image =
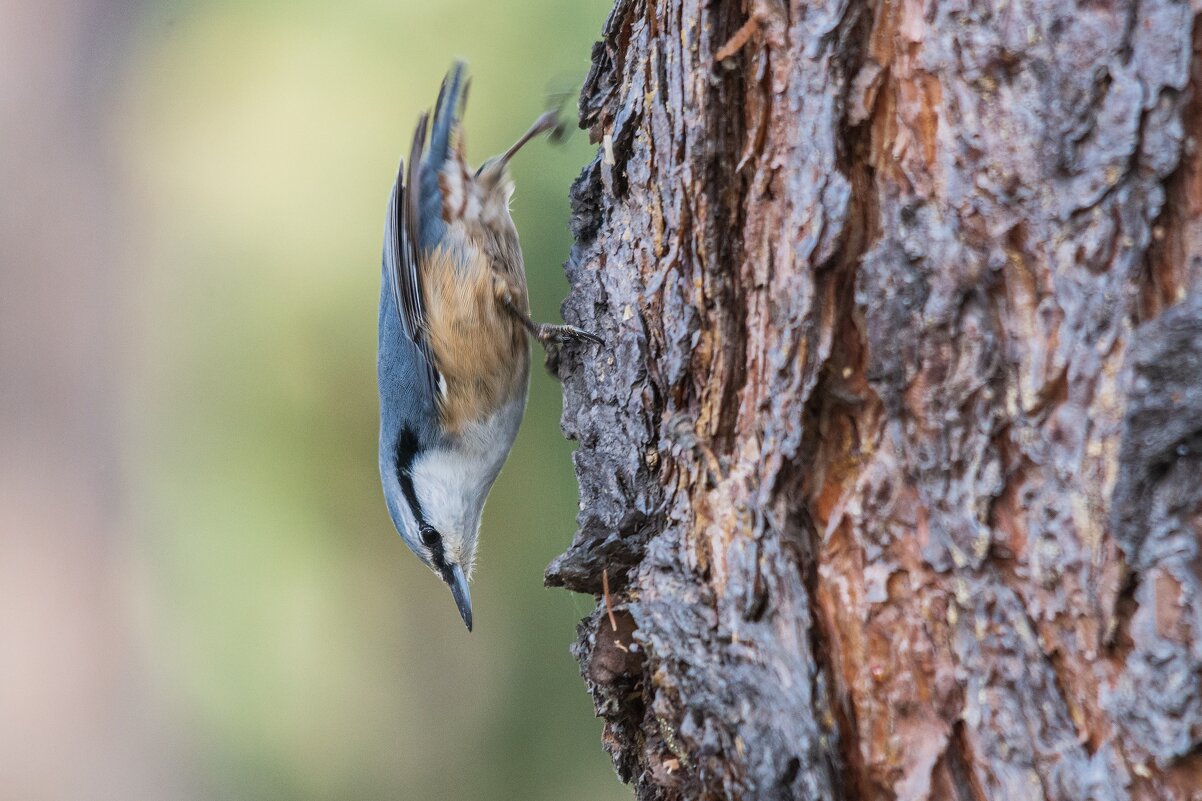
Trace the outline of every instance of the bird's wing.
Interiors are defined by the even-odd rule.
[[[420,217],[420,167],[427,126],[427,119],[424,113],[419,119],[411,150],[407,174],[402,160],[390,197],[386,225],[385,265],[403,334],[414,342],[421,357],[422,367],[431,397],[438,397],[439,374],[428,342],[426,310],[422,286],[422,262],[417,244],[421,240]]]
[[[386,234],[385,259],[394,299],[404,334],[414,342],[420,354],[432,398],[440,399],[442,378],[429,341],[429,323],[423,288],[430,254],[440,247],[449,248],[459,255],[459,248],[447,241],[448,226],[444,218],[457,216],[465,205],[470,177],[463,159],[462,142],[458,129],[467,92],[466,65],[460,61],[454,64],[443,82],[434,111],[433,122],[425,112],[419,118],[406,168],[402,160],[390,200]],[[426,151],[427,129],[430,133],[430,148]]]

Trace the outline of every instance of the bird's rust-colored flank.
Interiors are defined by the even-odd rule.
[[[485,417],[519,394],[526,385],[529,361],[525,333],[519,321],[497,301],[494,272],[486,257],[478,252],[464,265],[441,248],[431,253],[424,267],[427,331],[438,370],[445,381],[441,410],[444,428],[450,433],[459,433],[465,425]],[[515,302],[524,310],[526,306],[525,292],[512,292]]]

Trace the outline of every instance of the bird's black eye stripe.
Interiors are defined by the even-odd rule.
[[[422,450],[416,434],[412,428],[406,425],[400,430],[395,446],[395,459],[398,472],[407,472],[410,467]]]
[[[431,551],[431,563],[441,572],[446,566],[442,545],[442,538],[438,531],[427,523],[417,498],[411,475],[408,470],[422,450],[412,427],[406,426],[400,431],[395,448],[397,477],[404,497],[419,527],[419,537],[423,545]]]
[[[438,531],[432,527],[427,525],[422,525],[419,536],[422,544],[430,550],[431,556],[431,561],[434,567],[441,572],[445,570],[446,564],[443,549],[442,537]]]
[[[420,452],[420,448],[416,434],[410,426],[406,426],[400,431],[395,448],[397,477],[404,497],[410,508],[411,512],[421,527],[426,525],[416,494],[412,479],[409,473],[409,469]]]
[[[430,550],[430,561],[433,567],[441,573],[448,569],[444,554],[442,537],[438,531],[427,525],[423,525],[419,534],[422,544]]]

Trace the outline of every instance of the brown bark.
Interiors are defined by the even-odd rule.
[[[575,647],[619,773],[642,798],[1187,799],[1202,797],[1202,157],[1202,32],[1197,5],[1161,0],[1067,4],[1042,0],[978,3],[949,0],[748,0],[746,4],[682,0],[617,0],[581,99],[581,121],[602,147],[575,186],[568,320],[605,334],[608,355],[594,361],[566,353],[554,365],[565,381],[564,431],[577,439],[582,508],[573,545],[548,568],[547,583],[599,596]]]

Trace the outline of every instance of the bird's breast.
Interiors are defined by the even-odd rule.
[[[440,247],[427,258],[423,277],[427,316],[427,333],[437,368],[442,379],[439,404],[444,430],[457,435],[472,424],[490,418],[500,409],[518,399],[524,400],[529,374],[529,351],[524,331],[516,318],[497,301],[494,280],[495,272],[488,259],[477,251],[459,259]],[[519,302],[524,309],[527,301],[523,285]]]

